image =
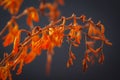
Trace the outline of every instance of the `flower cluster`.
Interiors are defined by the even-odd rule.
[[[81,40],[83,39],[85,43],[85,53],[84,58],[82,62],[83,70],[85,72],[88,67],[88,63],[94,63],[95,58],[98,58],[98,63],[103,63],[104,59],[103,49],[104,45],[105,44],[109,46],[113,45],[112,44],[105,36],[105,28],[103,24],[99,21],[98,23],[94,23],[92,19],[91,18],[87,19],[85,15],[80,15],[82,16],[78,17],[74,14],[71,15],[73,16],[67,17],[60,17],[59,19],[60,13],[58,9],[58,5],[64,5],[64,1],[62,0],[57,0],[53,3],[46,2],[43,0],[40,4],[39,8],[37,9],[33,7],[28,8],[24,10],[21,14],[17,15],[16,14],[18,13],[20,6],[23,1],[24,0],[0,0],[0,6],[4,6],[4,9],[8,9],[9,11],[12,16],[11,18],[3,29],[0,33],[0,37],[8,29],[8,33],[2,38],[4,40],[3,45],[5,47],[9,47],[7,46],[13,45],[13,49],[12,49],[11,53],[7,54],[8,53],[4,53],[4,57],[0,62],[0,80],[8,80],[6,79],[12,80],[12,76],[11,71],[16,69],[17,64],[19,67],[16,74],[18,75],[22,73],[22,69],[25,64],[28,64],[32,62],[35,58],[41,54],[44,49],[45,51],[46,49],[47,53],[46,72],[49,76],[51,63],[52,61],[52,57],[54,54],[54,48],[57,47],[61,47],[64,41],[67,41],[69,45],[69,58],[66,64],[67,68],[68,68],[73,65],[73,61],[77,59],[75,55],[73,50],[72,52],[72,47],[77,47],[81,44]],[[38,22],[39,22],[39,15],[47,16],[48,17],[50,22],[47,26],[42,27],[33,25],[33,21]],[[27,15],[26,23],[30,28],[30,30],[20,29],[19,30],[19,25],[16,20],[26,15]],[[27,38],[26,36],[22,42],[21,40],[21,33],[23,33],[23,32],[27,34]],[[99,41],[102,44],[97,48],[94,47],[95,43]],[[66,22],[69,20],[73,20],[74,21],[67,25]],[[83,24],[80,24],[76,21],[80,20]],[[49,12],[46,12],[46,9],[49,9]],[[67,31],[69,33],[64,33]],[[63,40],[66,39],[68,40]]]

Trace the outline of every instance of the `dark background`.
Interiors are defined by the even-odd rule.
[[[77,58],[77,60],[75,61],[73,66],[68,69],[66,68],[66,64],[68,57],[68,44],[65,43],[61,48],[55,48],[55,55],[53,56],[53,60],[52,64],[51,73],[49,77],[48,78],[45,74],[46,53],[47,52],[43,51],[42,55],[37,57],[33,62],[29,64],[24,66],[22,74],[18,76],[16,74],[15,76],[15,71],[13,71],[13,80],[117,80],[115,79],[120,80],[119,76],[120,68],[120,44],[120,28],[119,23],[120,25],[119,17],[120,19],[119,11],[120,9],[118,0],[65,0],[65,6],[60,7],[61,13],[63,16],[70,17],[73,12],[78,16],[82,15],[83,14],[87,16],[87,18],[91,17],[93,20],[93,21],[97,22],[99,19],[105,25],[106,31],[105,33],[107,38],[113,43],[113,46],[111,47],[105,46],[104,49],[105,59],[104,64],[98,64],[97,61],[94,65],[90,65],[87,71],[88,72],[83,73],[82,71],[81,60],[83,59],[84,47],[84,43],[81,44],[79,48],[73,49],[73,51],[75,54]],[[4,11],[2,7],[0,7],[0,30],[2,30],[2,29],[10,18],[10,14],[5,10]],[[24,2],[22,5],[20,12],[21,12],[26,8],[30,6],[33,6],[38,7],[39,3],[39,0],[24,0]],[[10,52],[11,47],[9,48],[3,48],[2,45],[2,40],[0,40],[0,55],[1,59],[3,56],[3,52]],[[19,25],[21,28],[25,28],[27,29],[24,18],[21,18],[19,21]],[[48,23],[45,18],[41,18],[39,23],[38,23],[34,25],[39,25],[43,26],[48,24]]]

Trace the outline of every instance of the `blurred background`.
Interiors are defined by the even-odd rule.
[[[36,58],[32,63],[28,64],[23,67],[23,71],[21,75],[17,76],[15,73],[15,71],[12,71],[13,75],[13,80],[117,80],[115,79],[119,80],[120,66],[120,32],[120,25],[119,27],[120,22],[119,18],[120,18],[119,12],[120,8],[119,3],[117,0],[65,0],[65,4],[64,6],[60,6],[59,8],[61,11],[61,15],[64,16],[68,17],[72,15],[72,13],[75,13],[77,17],[83,14],[87,16],[87,18],[92,18],[92,20],[96,23],[100,20],[104,25],[106,30],[105,34],[108,39],[113,43],[113,46],[110,47],[106,46],[104,48],[105,59],[104,64],[98,64],[97,62],[93,65],[89,65],[89,66],[88,70],[84,73],[83,71],[82,73],[82,61],[84,54],[85,49],[84,48],[84,41],[82,41],[80,46],[78,47],[80,48],[73,48],[73,52],[74,52],[77,58],[77,59],[78,60],[74,61],[74,65],[69,68],[70,69],[66,68],[66,63],[68,59],[68,47],[69,45],[65,42],[61,48],[55,48],[55,53],[53,57],[53,60],[51,68],[51,73],[49,77],[48,78],[45,74],[46,53],[46,51],[43,51],[41,55],[41,56],[36,57]],[[0,7],[0,31],[6,25],[7,21],[9,21],[11,17],[8,11],[2,9],[4,8]],[[36,8],[39,6],[40,0],[24,0],[19,13],[21,13],[24,9],[29,7],[31,6],[35,6]],[[12,47],[7,48],[3,48],[2,44],[2,40],[0,40],[0,58],[4,57],[3,56],[3,53],[6,52],[10,53]],[[27,17],[23,17],[18,21],[20,28],[23,28],[28,29],[28,27],[25,23],[25,18]],[[48,24],[47,18],[41,17],[39,23],[35,23],[34,25],[37,25],[44,26]],[[46,0],[49,1],[51,2],[51,0]]]

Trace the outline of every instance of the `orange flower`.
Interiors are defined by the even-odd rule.
[[[38,45],[36,43],[40,44],[37,42],[40,40],[39,35],[35,35],[37,36],[33,36],[32,39],[30,46],[31,44],[30,49],[30,51],[27,55],[25,59],[25,63],[27,64],[33,61],[37,55],[40,55],[41,51],[40,47],[38,47]]]
[[[45,35],[43,32],[43,35],[41,39],[42,39],[42,41],[41,48],[45,50],[49,48],[51,42],[50,39],[49,34],[48,36],[45,32]]]
[[[60,27],[53,28],[49,28],[49,33],[51,40],[51,42],[53,42],[55,46],[56,46],[60,47],[62,43],[64,35],[64,26],[58,26]]]
[[[26,13],[28,14],[27,20],[27,24],[30,26],[32,26],[32,21],[38,22],[39,20],[39,16],[37,10],[33,7],[29,7],[31,8],[26,9]]]
[[[20,40],[20,37],[21,31],[18,31],[17,35],[15,36],[13,48],[12,53],[17,53],[18,52],[18,48]]]
[[[6,79],[12,80],[11,74],[10,71],[10,67],[9,63],[5,63],[7,64],[3,67],[0,67],[0,80],[8,80]]]
[[[8,9],[11,14],[17,14],[21,5],[23,1],[24,0],[0,0],[0,6],[4,6],[4,9]]]
[[[18,31],[18,24],[13,20],[11,20],[8,25],[9,31],[9,33],[4,37],[2,38],[4,39],[3,46],[6,47],[14,42],[15,36],[17,35]]]
[[[58,7],[56,3],[52,4],[51,3],[47,3],[46,2],[45,7],[49,9],[49,11],[48,16],[49,14],[50,20],[51,20],[55,21],[60,15],[60,10],[59,12]]]
[[[13,63],[14,63],[13,67],[13,71],[15,69],[18,64],[19,64],[19,67],[16,74],[18,75],[21,74],[23,65],[24,65],[24,60],[27,54],[28,47],[26,46],[25,46],[22,51],[20,55]]]
[[[96,27],[95,28],[95,24],[91,21],[90,23],[89,21],[89,25],[88,34],[90,36],[97,35],[101,35],[101,34],[100,30]]]
[[[80,43],[80,41],[82,37],[81,32],[80,28],[81,30],[81,26],[80,25],[76,25],[74,26],[73,27],[70,31],[69,33],[70,39],[75,39],[75,43],[76,41],[79,45]]]

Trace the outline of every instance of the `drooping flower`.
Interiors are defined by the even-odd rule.
[[[16,36],[15,37],[14,41],[13,45],[14,43],[12,53],[15,54],[18,52],[18,51],[20,40],[21,31],[18,31]]]
[[[4,38],[3,36],[4,43],[3,41],[3,46],[6,47],[13,43],[16,35],[17,35],[18,31],[19,31],[18,26],[18,25],[14,19],[11,19],[8,25],[9,31],[9,32]]]
[[[40,40],[39,35],[35,35],[37,36],[33,36],[32,39],[31,43],[30,44],[30,51],[27,55],[25,59],[25,63],[27,64],[31,62],[35,59],[36,56],[41,54],[41,50],[39,46],[38,48],[38,45],[36,43],[40,44],[37,42]]]
[[[64,26],[58,26],[60,27],[50,28],[49,29],[49,33],[51,40],[51,42],[55,43],[54,44],[54,46],[56,46],[60,47],[62,44],[63,39],[64,35]]]
[[[27,12],[27,24],[30,26],[32,26],[32,21],[38,22],[39,21],[39,17],[37,9],[33,8],[35,7],[31,7],[25,10],[26,14]]]
[[[74,19],[73,26],[68,35],[70,36],[70,39],[74,39],[76,43],[80,44],[80,41],[82,37],[81,32],[81,30],[82,26],[77,24],[75,17]]]
[[[25,59],[27,55],[28,47],[29,46],[25,46],[22,51],[20,55],[13,63],[14,63],[13,66],[13,70],[15,70],[17,65],[19,65],[19,67],[16,74],[18,75],[22,73],[22,69],[25,62]]]

